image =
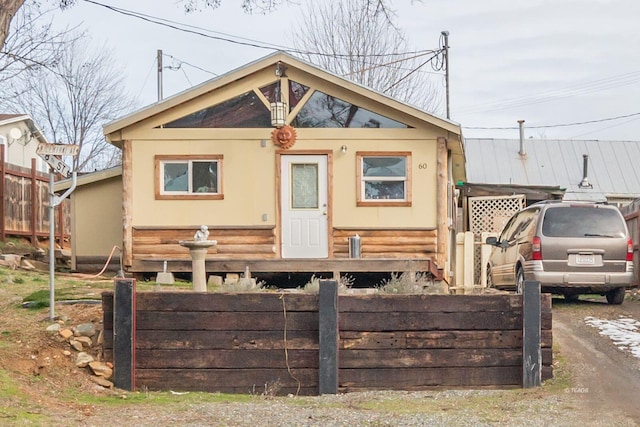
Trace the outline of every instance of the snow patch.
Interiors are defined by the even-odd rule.
[[[584,319],[586,324],[600,330],[600,335],[609,337],[619,349],[630,352],[635,358],[640,358],[640,321],[632,318],[624,317],[614,320],[599,319],[594,317],[589,316]]]

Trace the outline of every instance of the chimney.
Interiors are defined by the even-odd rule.
[[[580,188],[593,188],[588,179],[588,156],[587,154],[583,154],[583,176],[582,180],[579,185]]]
[[[521,157],[525,157],[526,153],[524,145],[524,126],[525,120],[518,120],[519,128],[519,136],[520,148],[518,153]]]

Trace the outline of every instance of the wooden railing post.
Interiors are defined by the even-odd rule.
[[[30,220],[31,236],[31,244],[36,248],[38,243],[37,236],[37,216],[38,212],[41,208],[41,206],[38,202],[38,186],[36,164],[36,159],[32,157],[31,162],[31,216]]]
[[[542,369],[541,336],[541,289],[540,282],[536,281],[525,281],[523,293],[523,388],[537,387],[541,385]]]
[[[6,238],[6,229],[5,225],[6,211],[6,206],[5,202],[6,198],[6,190],[5,183],[6,179],[5,156],[5,148],[4,144],[0,144],[0,239],[4,242]]]
[[[114,281],[113,332],[114,385],[118,388],[129,390],[135,390],[135,378],[136,314],[136,292],[135,294],[136,283],[135,279],[122,278]]]
[[[319,394],[338,394],[338,342],[339,338],[338,327],[338,282],[334,280],[321,280],[319,288],[319,301],[318,305],[319,315]]]

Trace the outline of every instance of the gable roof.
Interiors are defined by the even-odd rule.
[[[111,122],[105,125],[103,130],[105,135],[108,135],[193,99],[201,96],[266,68],[271,67],[280,62],[287,66],[296,68],[337,85],[348,91],[367,97],[424,121],[445,130],[461,139],[461,132],[460,125],[454,122],[413,107],[354,82],[338,76],[311,64],[283,52],[276,52],[256,61],[205,82]]]
[[[46,143],[48,142],[42,131],[40,129],[35,123],[30,115],[26,114],[0,114],[0,126],[11,125],[9,124],[15,123],[24,122],[31,133],[31,135],[37,138],[41,142]]]
[[[467,183],[477,184],[535,186],[548,187],[559,186],[569,192],[579,192],[584,190],[579,186],[583,177],[583,155],[588,155],[587,177],[589,182],[593,187],[592,191],[603,193],[609,197],[640,198],[640,172],[634,165],[635,159],[640,159],[640,141],[561,140],[531,139],[523,140],[525,155],[520,155],[520,139],[477,139],[467,138],[464,142],[466,158]]]

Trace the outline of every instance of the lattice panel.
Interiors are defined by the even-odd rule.
[[[481,284],[481,233],[486,232],[499,233],[510,218],[516,213],[526,206],[526,199],[524,195],[515,195],[513,196],[489,197],[472,197],[468,199],[470,225],[470,229],[474,234],[474,240],[476,243],[474,251],[474,284]]]
[[[524,195],[514,195],[516,196],[492,197],[473,197],[468,199],[469,205],[470,229],[478,239],[481,232],[500,232],[508,220],[514,214],[524,208],[526,204],[526,200]]]

